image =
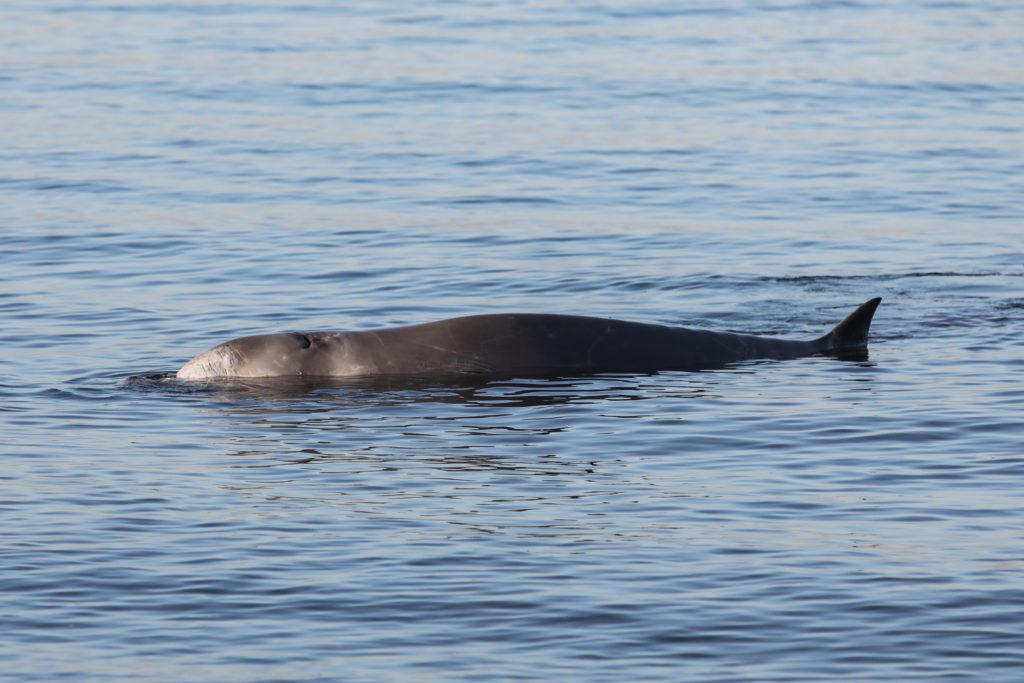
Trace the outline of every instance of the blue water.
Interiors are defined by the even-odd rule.
[[[278,0],[89,3],[12,0],[0,12],[0,677],[8,680],[253,681],[563,680],[567,681],[1022,680],[1024,673],[1024,4],[1008,2],[565,2],[284,3]],[[882,296],[867,362],[822,358],[738,364],[715,372],[485,382],[184,385],[164,378],[198,352],[234,336],[287,329],[360,329],[499,310],[574,313],[800,338],[817,337],[870,296]]]

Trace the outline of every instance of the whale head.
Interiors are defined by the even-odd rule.
[[[220,344],[200,354],[183,366],[177,373],[177,379],[196,380],[218,378],[246,378],[300,375],[305,374],[310,366],[310,350],[313,344],[309,336],[299,333],[278,333],[243,337]]]

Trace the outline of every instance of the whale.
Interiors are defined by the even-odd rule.
[[[353,331],[287,332],[240,337],[220,344],[194,357],[175,374],[181,380],[287,377],[324,378],[467,376],[494,378],[546,378],[607,373],[646,374],[668,371],[696,371],[720,368],[743,360],[784,360],[819,355],[853,358],[866,357],[869,328],[881,298],[874,298],[859,306],[824,336],[804,341],[576,315],[513,313],[473,315],[414,325]]]

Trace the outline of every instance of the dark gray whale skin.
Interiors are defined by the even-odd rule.
[[[176,375],[181,380],[207,380],[220,378],[299,377],[449,376],[454,375],[519,378],[590,375],[596,373],[650,373],[660,371],[714,369],[737,361],[757,359],[787,359],[815,355],[865,355],[868,331],[880,298],[874,298],[860,306],[829,333],[812,341],[798,341],[581,316],[544,314],[496,314],[469,316],[410,326],[347,332],[283,333],[243,337],[220,344],[190,361]]]

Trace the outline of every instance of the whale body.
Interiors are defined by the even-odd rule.
[[[758,359],[788,359],[816,355],[854,355],[866,352],[869,327],[881,298],[873,298],[859,307],[827,334],[809,342],[573,315],[533,314],[493,314],[468,316],[415,325],[350,332],[290,332],[241,337],[218,345],[192,359],[176,373],[179,380],[208,380],[220,378],[301,377],[441,376],[460,375],[531,378],[585,375],[597,373],[650,373],[660,371],[713,369],[738,361]]]

